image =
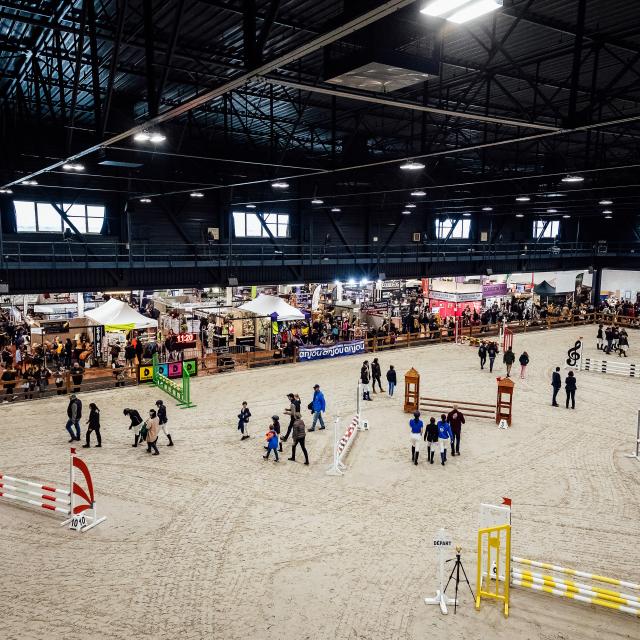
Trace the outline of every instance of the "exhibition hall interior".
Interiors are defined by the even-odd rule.
[[[640,6],[634,0],[11,0],[0,3],[0,587],[4,599],[0,636],[11,640],[74,639],[84,632],[101,639],[324,640],[450,638],[617,640],[640,637]]]

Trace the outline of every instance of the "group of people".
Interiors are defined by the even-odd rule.
[[[425,427],[419,411],[413,412],[413,418],[409,421],[412,463],[418,465],[419,455],[425,441],[427,449],[427,463],[434,464],[435,452],[439,449],[441,465],[445,467],[447,460],[447,452],[450,448],[452,456],[460,456],[460,443],[462,426],[465,422],[465,417],[455,404],[449,414],[442,414],[437,422],[432,416]]]
[[[629,349],[629,341],[627,332],[625,328],[621,328],[615,325],[609,325],[605,327],[600,322],[597,332],[597,349],[609,354],[616,351],[620,357],[627,357],[627,353]]]
[[[361,367],[359,379],[362,390],[362,399],[366,401],[372,401],[371,392],[376,393],[376,383],[381,394],[385,392],[381,384],[382,370],[377,356],[370,365],[368,360],[364,361]],[[386,375],[388,395],[392,398],[397,382],[397,375],[393,365],[390,365]]]
[[[494,341],[485,342],[481,341],[479,346],[478,353],[481,369],[484,369],[487,359],[489,360],[489,371],[493,372],[494,363],[496,358],[499,353],[499,349],[498,344]],[[507,377],[511,377],[511,371],[516,359],[516,356],[511,346],[509,346],[503,355],[503,363],[505,364]],[[520,373],[521,379],[525,379],[527,367],[530,361],[527,351],[523,351],[518,360],[521,368]]]

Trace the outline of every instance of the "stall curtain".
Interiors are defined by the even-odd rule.
[[[17,222],[14,204],[12,199],[0,197],[0,217],[2,229],[2,232],[8,234],[17,234]]]

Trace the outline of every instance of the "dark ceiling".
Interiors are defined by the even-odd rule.
[[[640,4],[635,0],[505,0],[504,8],[462,26],[420,14],[424,1],[248,0],[12,0],[0,3],[0,98],[2,102],[1,183],[15,193],[64,189],[77,194],[103,192],[131,199],[203,192],[205,198],[232,204],[279,201],[311,209],[310,198],[319,196],[327,207],[368,205],[385,215],[398,216],[412,189],[421,187],[428,193],[420,205],[435,213],[473,212],[479,215],[547,214],[547,207],[559,210],[548,215],[602,216],[601,199],[613,199],[616,216],[635,216],[640,194]],[[428,79],[391,92],[360,90],[326,82],[340,68],[381,61],[383,65],[429,70]],[[137,143],[132,135],[146,128],[166,135],[163,144]],[[423,171],[403,172],[398,167],[406,159],[422,159]],[[281,193],[270,186],[274,178],[286,178],[290,188]],[[60,166],[71,158],[86,170],[67,172]],[[568,173],[580,174],[584,182],[567,184],[560,181]],[[25,177],[37,180],[37,188],[18,185]],[[516,195],[530,194],[530,203],[515,203]],[[104,160],[140,166],[104,166]]]

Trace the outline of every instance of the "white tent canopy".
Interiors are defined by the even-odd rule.
[[[104,325],[107,331],[118,331],[136,329],[156,328],[158,325],[157,321],[142,315],[125,303],[112,297],[104,304],[92,310],[85,313],[84,315],[100,325]]]
[[[305,316],[301,311],[285,302],[282,298],[275,296],[260,294],[257,298],[238,307],[239,310],[253,313],[259,316],[270,316],[275,313],[278,321],[287,321],[304,320]]]

